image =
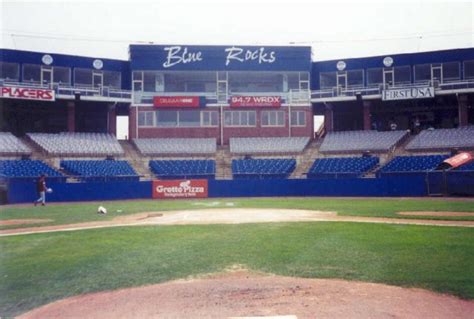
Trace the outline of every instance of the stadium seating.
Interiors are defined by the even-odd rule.
[[[10,179],[17,178],[36,178],[42,174],[46,174],[48,180],[66,181],[66,178],[62,174],[54,169],[43,162],[38,160],[0,160],[0,175]]]
[[[215,178],[215,160],[153,160],[149,162],[149,166],[151,170],[158,178],[163,179],[202,178],[211,179]]]
[[[470,162],[459,167],[454,170],[458,171],[474,171],[474,160]]]
[[[397,156],[385,165],[379,170],[379,173],[387,173],[410,172],[420,172],[429,171],[434,169],[442,162],[450,156],[448,155],[421,155],[419,156]]]
[[[408,131],[389,131],[385,132],[371,131],[344,131],[342,132],[331,132],[326,135],[320,148],[320,152],[325,153],[345,153],[369,151],[376,152],[387,152],[396,146],[402,139],[408,135]]]
[[[8,132],[0,132],[0,155],[26,155],[31,154],[31,151],[27,145],[26,145],[19,139],[12,134]]]
[[[29,133],[26,135],[46,152],[51,155],[74,156],[115,156],[122,155],[124,152],[121,146],[113,135],[104,133],[67,133],[52,134],[40,133]]]
[[[255,138],[230,138],[230,152],[236,154],[262,154],[291,153],[301,153],[309,142],[309,137],[261,137],[263,138],[257,137]]]
[[[105,160],[62,160],[60,164],[61,168],[71,175],[78,176],[81,180],[90,181],[101,181],[108,180],[106,181],[121,180],[139,180],[139,176],[137,174],[127,161]]]
[[[413,151],[440,150],[448,150],[454,148],[474,148],[474,126],[468,126],[454,129],[446,129],[424,130],[411,141],[405,148],[406,150]]]
[[[374,168],[379,162],[379,157],[349,157],[347,158],[323,158],[315,160],[307,175],[308,178],[322,178],[359,177],[364,173]]]
[[[151,156],[171,154],[171,155],[182,154],[214,154],[216,151],[216,138],[143,138],[141,139],[134,139],[133,141],[142,155]]]
[[[295,168],[296,166],[296,159],[240,159],[238,160],[232,160],[232,171],[234,179],[267,179],[288,178]]]

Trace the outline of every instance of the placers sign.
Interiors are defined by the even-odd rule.
[[[155,198],[208,198],[208,180],[204,179],[200,180],[196,179],[190,180],[157,180],[153,181],[153,188],[152,197]]]
[[[17,87],[0,87],[0,98],[23,99],[33,100],[50,101],[55,101],[55,94],[54,90],[44,89],[31,88]]]

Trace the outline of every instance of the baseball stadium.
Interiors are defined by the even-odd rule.
[[[0,48],[0,308],[0,318],[377,318],[474,318],[474,48],[314,61],[311,46],[287,46],[130,44],[128,60]],[[117,136],[119,118],[129,124],[126,136]]]

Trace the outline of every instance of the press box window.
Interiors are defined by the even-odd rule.
[[[103,71],[103,85],[107,87],[118,89],[122,88],[121,87],[121,75],[119,72],[109,71]]]
[[[262,116],[261,120],[262,126],[284,126],[284,112],[282,111],[262,111],[261,116]]]
[[[91,86],[92,86],[92,71],[93,70],[76,68],[74,71],[74,82],[76,85]]]
[[[179,111],[179,126],[182,127],[199,127],[201,122],[201,116],[200,111]]]
[[[41,66],[39,65],[25,64],[23,66],[23,81],[26,82],[36,82],[40,83],[41,81]]]
[[[7,80],[18,81],[19,79],[19,64],[15,63],[1,62],[0,60],[0,78],[3,79]]]
[[[443,71],[443,80],[450,81],[455,81],[460,79],[460,63],[458,62],[446,62],[448,63],[443,63],[442,67]]]
[[[176,111],[156,111],[156,118],[157,126],[162,127],[174,127],[178,126],[178,112]]]
[[[336,87],[337,83],[336,76],[336,72],[324,72],[320,73],[320,88],[323,89],[327,89],[331,88]]]
[[[474,60],[469,60],[471,61],[464,61],[464,79],[473,79],[474,77]]]
[[[71,80],[70,79],[70,69],[65,67],[53,67],[53,82],[56,83],[70,85]]]
[[[291,125],[294,126],[306,126],[305,116],[306,112],[304,111],[292,111],[291,114]]]
[[[153,121],[154,113],[153,111],[148,111],[146,112],[139,112],[138,115],[138,126],[141,127],[150,127],[154,126],[154,125]]]
[[[228,111],[224,112],[224,120],[225,126],[255,126],[256,124],[256,112],[254,111]]]
[[[202,117],[202,126],[218,126],[218,112],[214,111],[203,111],[202,113],[201,111]]]

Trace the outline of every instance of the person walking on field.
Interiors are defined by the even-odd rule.
[[[38,203],[41,203],[42,206],[45,206],[46,198],[46,189],[47,191],[46,182],[46,177],[43,173],[39,178],[37,182],[37,191],[40,197],[34,202],[35,207]]]

